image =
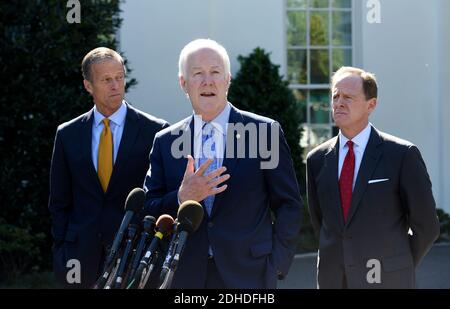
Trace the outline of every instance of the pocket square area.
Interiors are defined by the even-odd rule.
[[[390,179],[386,178],[384,179],[377,179],[369,180],[368,183],[369,184],[377,183],[382,182],[388,181]]]

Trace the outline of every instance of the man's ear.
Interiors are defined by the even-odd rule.
[[[183,76],[180,76],[179,79],[179,84],[184,93],[186,93],[187,95],[186,82],[186,81]]]
[[[92,96],[93,92],[93,88],[91,82],[85,79],[84,78],[83,83],[85,88],[87,92],[89,92]]]
[[[227,81],[227,92],[231,84],[231,74],[228,74]]]
[[[368,109],[370,115],[373,112],[377,105],[377,98],[373,98],[368,101]]]

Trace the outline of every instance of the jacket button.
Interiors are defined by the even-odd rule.
[[[213,222],[208,222],[208,228],[212,228],[214,226]]]
[[[97,238],[102,238],[102,234],[100,233],[99,232],[97,236],[99,237]]]

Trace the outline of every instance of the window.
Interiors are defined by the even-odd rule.
[[[306,117],[303,121],[304,134],[301,142],[306,152],[322,142],[332,137],[336,132],[331,115],[329,83],[332,72],[344,65],[352,65],[352,0],[286,0],[287,58],[287,76],[292,90]]]

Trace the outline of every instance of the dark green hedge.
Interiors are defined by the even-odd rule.
[[[239,71],[231,83],[228,98],[236,107],[272,118],[280,123],[291,151],[295,170],[301,193],[306,204],[305,167],[302,156],[303,151],[300,145],[301,131],[300,124],[303,123],[306,116],[302,112],[302,107],[296,100],[286,81],[279,75],[279,66],[271,63],[270,55],[260,48],[256,48],[250,55],[238,57],[241,67]],[[309,251],[317,248],[317,242],[314,236],[308,213],[304,207],[304,213],[302,226],[298,242],[299,251]]]
[[[101,45],[115,49],[116,43],[115,34],[122,21],[118,18],[120,0],[100,1],[81,1],[81,24],[69,24],[65,18],[70,8],[66,7],[67,1],[53,0],[41,1],[9,0],[0,2],[0,84],[2,88],[0,99],[0,160],[1,164],[0,183],[0,280],[5,277],[22,273],[31,269],[38,270],[50,267],[51,257],[50,216],[47,209],[49,186],[49,168],[55,132],[58,124],[69,120],[89,110],[94,103],[83,87],[80,65],[83,57],[90,50]],[[136,81],[130,80],[128,86],[133,85]]]

